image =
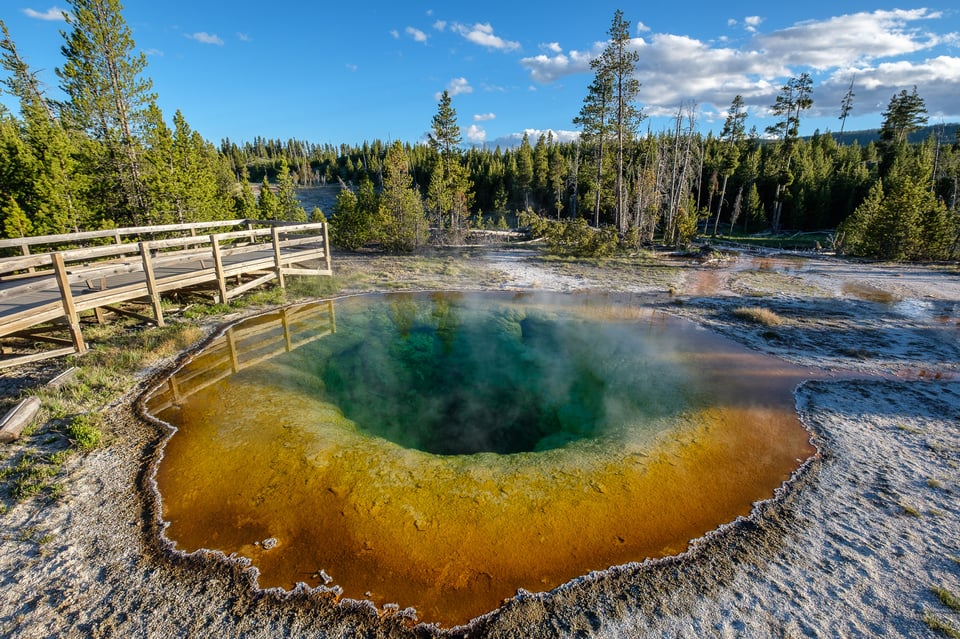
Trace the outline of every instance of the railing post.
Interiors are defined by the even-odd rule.
[[[276,272],[280,287],[283,289],[285,288],[285,281],[282,269],[282,260],[279,236],[279,231],[277,226],[273,226],[271,230],[272,242],[274,251],[274,255]]]
[[[160,296],[157,288],[150,250],[149,242],[141,241],[139,245],[146,282],[148,292],[155,317],[158,326],[163,328],[164,324]]]
[[[223,266],[218,236],[214,234],[210,236],[212,255],[213,255],[215,271],[220,298],[218,303],[225,304],[227,301],[227,292]]]
[[[29,245],[25,243],[21,245],[21,249],[22,255],[26,257],[31,255]],[[27,270],[28,273],[32,273],[36,272],[35,267],[30,266]]]
[[[323,227],[322,227],[324,239],[324,250],[326,266],[326,270],[332,275],[332,267],[330,251],[329,236],[329,225],[327,222],[323,222]]]
[[[53,265],[58,285],[60,289],[63,308],[74,347],[78,354],[86,353],[87,349],[81,333],[78,314],[75,306],[63,257],[61,253],[56,252],[52,254]]]

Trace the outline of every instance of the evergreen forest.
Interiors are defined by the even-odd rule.
[[[842,253],[890,260],[951,260],[960,258],[960,141],[956,127],[929,127],[926,106],[916,87],[905,87],[890,97],[881,127],[864,145],[842,129],[856,99],[853,85],[836,109],[841,132],[799,136],[802,119],[813,104],[812,79],[805,73],[787,80],[771,107],[777,123],[761,132],[751,125],[742,96],[732,96],[722,131],[703,133],[697,126],[696,104],[679,104],[669,130],[652,131],[637,100],[636,53],[628,48],[630,26],[618,10],[612,21],[605,51],[590,64],[594,74],[580,105],[571,105],[571,120],[581,133],[575,142],[560,142],[551,133],[527,135],[513,148],[464,147],[451,95],[443,93],[435,114],[423,114],[432,127],[428,139],[417,143],[375,140],[355,145],[267,139],[210,143],[178,111],[170,118],[158,108],[143,53],[138,53],[118,0],[70,0],[60,66],[55,70],[65,100],[50,99],[1,21],[2,90],[19,102],[18,113],[0,107],[0,236],[10,238],[119,227],[241,218],[301,221],[330,218],[335,244],[353,250],[368,245],[404,253],[428,244],[460,244],[475,229],[522,227],[547,238],[552,249],[594,256],[655,243],[681,247],[700,237],[829,230],[832,248]],[[305,211],[296,197],[297,188],[322,184],[342,186],[330,211]]]

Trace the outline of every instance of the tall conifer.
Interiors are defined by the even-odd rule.
[[[131,32],[122,15],[123,7],[118,0],[68,0],[67,24],[70,32],[61,32],[66,41],[61,50],[66,61],[63,67],[55,69],[67,98],[64,115],[67,125],[87,132],[92,139],[104,145],[104,153],[99,159],[101,177],[111,182],[101,191],[116,221],[127,223],[145,223],[150,221],[149,205],[144,178],[142,135],[148,108],[155,100],[151,81],[143,75],[147,65],[145,54],[134,52],[135,44]]]

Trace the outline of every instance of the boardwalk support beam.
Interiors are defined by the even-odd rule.
[[[56,251],[52,256],[53,265],[57,282],[60,290],[63,309],[68,325],[75,351],[80,355],[88,351],[81,332],[78,314],[74,302],[62,253]]]
[[[139,243],[140,250],[147,288],[157,325],[163,328],[164,322],[160,296],[158,290],[152,260],[149,243],[144,241]]]

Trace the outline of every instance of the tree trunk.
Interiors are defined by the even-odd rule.
[[[722,206],[724,199],[729,175],[724,175],[724,177],[721,188],[716,214],[716,218],[714,222],[713,235],[717,235],[719,223],[721,215]]]

